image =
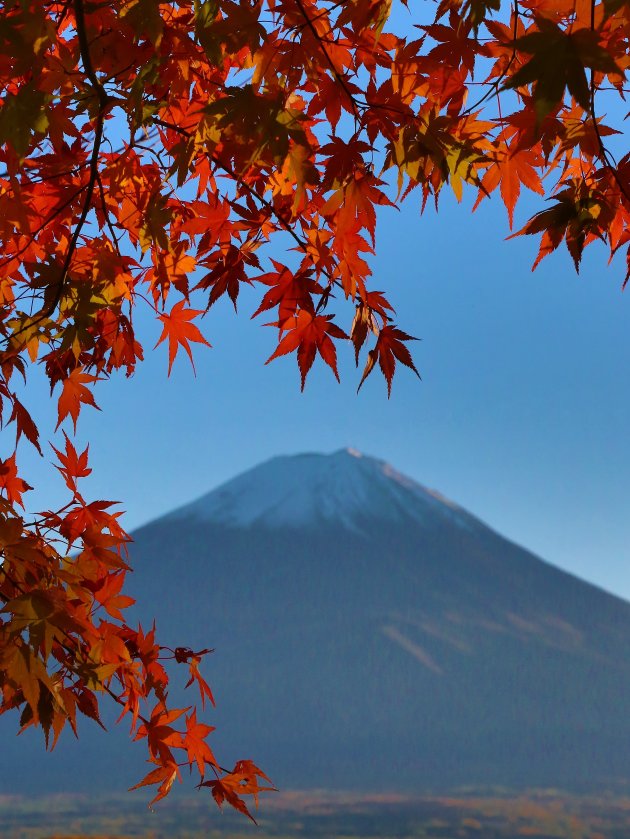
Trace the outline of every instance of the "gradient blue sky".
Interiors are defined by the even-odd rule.
[[[203,328],[214,349],[198,348],[195,377],[185,356],[178,358],[168,380],[166,345],[152,352],[159,330],[148,320],[139,329],[148,357],[133,379],[118,378],[98,386],[96,396],[102,411],[83,410],[77,444],[89,443],[94,474],[84,486],[90,498],[120,499],[126,512],[123,522],[129,530],[209,490],[228,478],[273,455],[353,447],[391,462],[395,467],[461,504],[500,532],[555,564],[630,599],[630,521],[627,512],[630,477],[630,338],[628,328],[630,297],[622,293],[623,261],[608,266],[604,247],[589,248],[579,277],[564,246],[531,273],[538,238],[526,236],[506,243],[507,219],[497,194],[471,215],[472,194],[462,207],[446,194],[437,215],[430,206],[421,218],[416,197],[411,196],[401,212],[385,208],[379,217],[373,287],[389,291],[401,328],[423,339],[413,347],[423,382],[401,367],[388,402],[384,380],[374,373],[357,397],[358,376],[349,350],[340,358],[341,386],[321,363],[316,365],[302,395],[294,356],[263,365],[274,346],[274,333],[249,319],[258,297],[244,294],[237,317],[223,300],[203,320]],[[55,505],[61,484],[48,463],[23,448],[26,479],[37,486],[29,505],[33,510]],[[41,423],[43,436],[54,428],[54,408],[43,379],[30,383],[26,401]],[[538,203],[527,199],[516,219],[522,224]]]

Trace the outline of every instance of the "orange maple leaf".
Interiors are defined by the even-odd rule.
[[[171,762],[159,766],[147,774],[143,780],[130,788],[131,791],[149,785],[160,784],[158,791],[154,798],[149,802],[149,807],[166,796],[169,792],[176,778],[180,776],[179,769],[176,763]]]
[[[501,197],[507,209],[510,229],[512,229],[514,210],[520,195],[520,189],[521,183],[538,194],[544,195],[544,189],[540,177],[534,167],[542,165],[542,158],[530,150],[513,150],[506,147],[506,154],[498,158],[488,170],[481,181],[479,194],[473,209],[477,208],[483,197],[489,195],[499,184]]]
[[[209,764],[213,766],[217,766],[216,760],[212,751],[205,739],[215,728],[212,726],[197,722],[196,713],[196,709],[193,709],[192,713],[186,717],[186,732],[183,738],[183,744],[187,752],[188,760],[191,766],[196,763],[200,775],[203,777],[205,773],[205,765]]]
[[[170,747],[178,748],[182,746],[182,735],[169,725],[187,712],[189,708],[168,710],[163,703],[158,703],[153,710],[150,720],[146,720],[137,730],[135,741],[146,737],[149,751],[153,759],[158,760],[163,764],[174,763]]]
[[[94,399],[93,393],[85,385],[95,383],[99,377],[82,372],[83,368],[75,367],[63,382],[61,394],[58,401],[58,416],[57,429],[66,416],[70,415],[76,432],[76,424],[83,403],[100,410]]]
[[[198,315],[203,314],[202,310],[185,309],[185,300],[181,300],[173,306],[170,315],[164,314],[158,316],[163,325],[163,331],[154,349],[168,338],[169,346],[169,361],[168,374],[170,375],[173,363],[180,346],[182,346],[188,355],[194,370],[194,363],[189,341],[198,342],[210,347],[211,345],[203,336],[198,327],[190,322]]]
[[[89,446],[79,455],[64,431],[65,443],[65,454],[60,451],[51,444],[51,447],[56,454],[61,465],[55,467],[61,474],[64,478],[67,487],[74,493],[77,487],[77,479],[89,476],[93,470],[88,467],[88,458]]]
[[[123,622],[124,618],[120,610],[127,608],[135,603],[135,599],[120,593],[122,587],[125,580],[124,573],[111,573],[104,578],[101,585],[95,590],[95,598],[106,610],[112,617]]]
[[[234,808],[247,816],[256,823],[240,795],[252,795],[255,804],[258,805],[258,794],[263,791],[276,791],[267,775],[250,760],[241,760],[236,763],[232,772],[217,780],[202,782],[199,787],[209,787],[216,802],[220,808],[225,800]],[[260,786],[259,777],[269,782],[269,786]]]
[[[205,708],[205,699],[208,698],[214,707],[215,701],[209,685],[201,675],[199,671],[199,665],[201,661],[201,655],[193,655],[188,661],[190,677],[185,686],[187,688],[196,682],[199,690],[202,708]]]
[[[24,508],[22,497],[23,493],[33,488],[22,479],[18,477],[15,451],[12,456],[3,461],[0,460],[0,492],[5,492],[8,499],[11,503],[16,503]]]

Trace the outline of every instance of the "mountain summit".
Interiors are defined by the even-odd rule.
[[[550,565],[496,533],[472,515],[378,460],[346,450],[329,455],[309,454],[274,458],[134,533],[128,593],[139,601],[128,619],[149,628],[156,617],[160,643],[167,647],[216,648],[203,667],[218,701],[205,720],[217,727],[212,746],[224,766],[239,758],[253,758],[282,789],[311,788],[414,791],[441,790],[460,784],[536,787],[594,788],[630,776],[630,605]],[[31,731],[3,741],[5,772],[2,791],[69,789],[68,777],[87,788],[126,787],[143,772],[142,758],[122,730],[103,737],[84,724],[79,744],[66,737],[44,761]],[[195,700],[189,690],[171,699],[185,707]]]
[[[472,518],[453,503],[402,474],[384,461],[363,454],[355,449],[346,448],[329,455],[311,454],[275,457],[249,470],[168,516],[168,520],[191,518],[208,523],[237,527],[261,526],[267,528],[308,527],[325,522],[357,530],[367,518],[401,523],[409,520],[424,524],[444,519],[461,526],[470,526]]]

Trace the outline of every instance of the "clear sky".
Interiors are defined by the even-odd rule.
[[[437,215],[430,206],[421,218],[416,197],[411,196],[401,212],[384,208],[379,217],[372,289],[386,289],[398,312],[399,326],[422,339],[413,348],[422,383],[403,367],[397,372],[389,402],[383,378],[374,373],[357,397],[358,375],[349,349],[340,359],[341,386],[323,364],[316,364],[302,395],[294,356],[263,364],[274,347],[273,331],[250,319],[257,297],[244,295],[238,315],[222,300],[201,323],[213,349],[198,347],[195,377],[185,356],[179,357],[168,380],[166,345],[151,351],[159,333],[156,323],[140,324],[139,333],[148,355],[133,379],[118,378],[98,386],[96,394],[102,413],[86,407],[80,419],[78,443],[89,442],[94,475],[85,486],[90,498],[120,499],[126,512],[123,522],[129,530],[197,496],[260,461],[277,454],[334,450],[348,445],[391,462],[396,468],[450,497],[503,534],[554,563],[630,599],[630,518],[627,512],[630,483],[630,336],[628,332],[630,297],[621,291],[622,259],[608,267],[604,247],[588,248],[579,277],[564,246],[531,273],[538,237],[506,241],[507,219],[497,193],[471,215],[470,200],[460,207],[446,194]],[[34,509],[54,506],[60,484],[48,462],[28,453],[26,478],[38,484],[29,506]],[[47,431],[54,427],[54,408],[43,381],[29,385],[26,401]],[[524,204],[516,220],[522,224],[536,205],[537,198]]]

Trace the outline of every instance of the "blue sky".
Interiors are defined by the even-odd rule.
[[[626,512],[630,475],[630,339],[628,335],[630,296],[621,292],[623,261],[608,266],[604,247],[588,248],[579,277],[564,246],[531,273],[538,238],[525,236],[509,242],[506,213],[496,194],[471,215],[472,196],[461,206],[445,194],[438,215],[430,206],[421,218],[417,198],[411,196],[400,213],[386,208],[379,214],[373,288],[386,290],[397,309],[399,326],[423,340],[413,347],[422,382],[402,367],[396,375],[389,402],[383,378],[374,373],[357,397],[358,375],[349,349],[340,359],[341,386],[323,364],[316,364],[302,395],[294,356],[263,364],[274,347],[274,332],[249,318],[258,297],[244,294],[238,316],[221,300],[201,324],[214,349],[198,347],[195,377],[185,356],[179,357],[168,380],[166,345],[152,351],[160,331],[155,323],[140,322],[139,333],[148,357],[133,379],[117,378],[98,386],[96,396],[102,412],[85,408],[79,423],[78,444],[89,442],[94,474],[85,487],[90,498],[120,499],[126,512],[123,522],[129,530],[203,493],[228,478],[275,454],[333,450],[350,445],[391,462],[395,467],[458,502],[500,532],[556,564],[630,599],[630,520]],[[53,506],[61,489],[49,463],[23,448],[26,479],[37,486],[29,506],[34,509]],[[43,436],[54,427],[54,407],[43,380],[30,383],[26,402],[41,422]],[[528,198],[515,219],[522,225],[537,202]]]

